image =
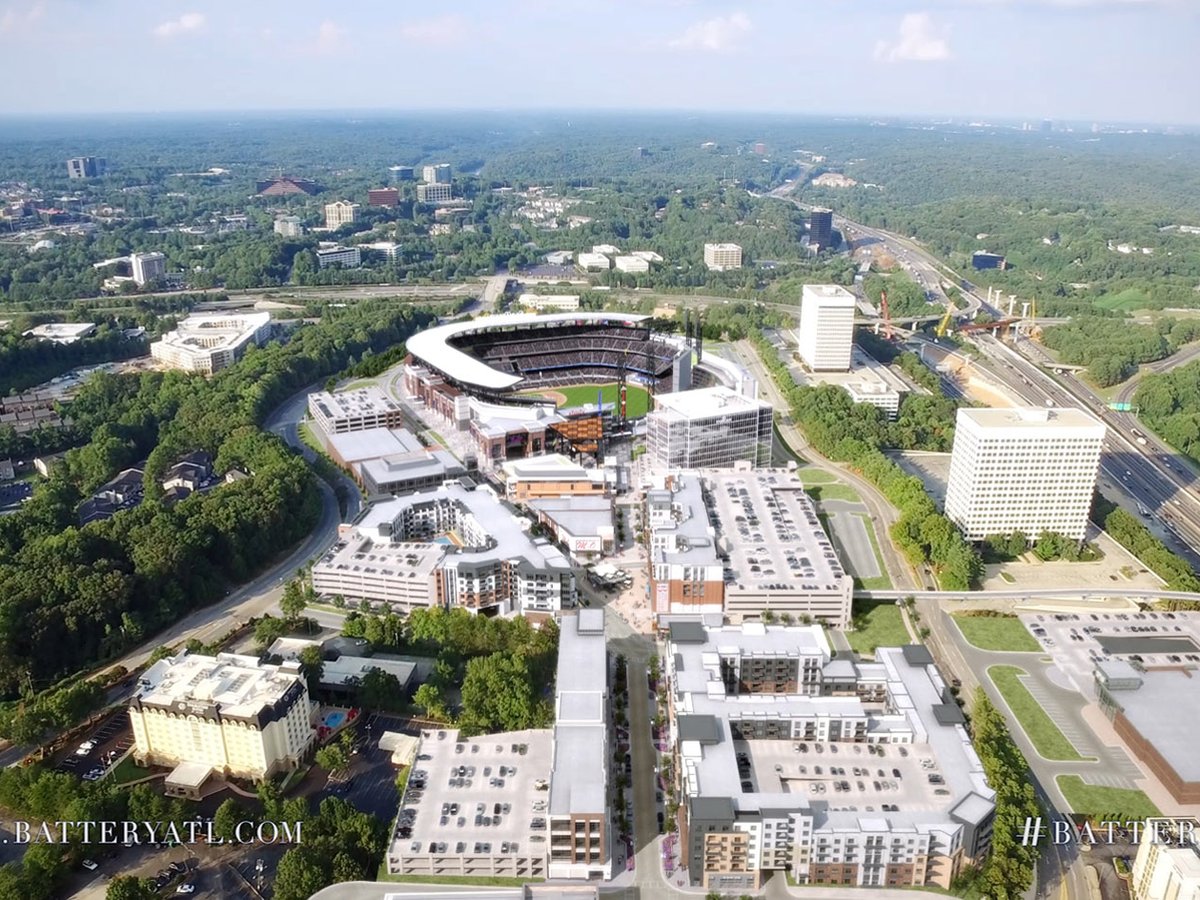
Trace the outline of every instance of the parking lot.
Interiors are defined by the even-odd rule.
[[[1200,668],[1200,614],[1163,612],[1026,614],[1018,617],[1053,658],[1057,667],[1067,678],[1075,689],[1090,699],[1093,695],[1093,671],[1095,662],[1105,659],[1121,659],[1149,666],[1179,666]]]
[[[17,509],[23,501],[32,495],[32,485],[26,482],[13,482],[0,485],[0,509],[10,508]]]
[[[102,777],[120,760],[133,745],[133,737],[127,711],[120,710],[86,735],[85,739],[78,744],[65,748],[65,755],[56,766],[57,771],[73,773],[85,780],[97,780]]]
[[[830,811],[877,811],[927,810],[942,807],[951,795],[930,749],[924,745],[796,742],[788,740],[755,740],[738,743],[737,757],[743,790],[760,793],[798,793],[829,804]]]

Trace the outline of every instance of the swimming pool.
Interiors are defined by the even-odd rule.
[[[438,544],[449,546],[453,546],[453,541],[449,538],[445,536],[439,536],[434,538],[432,542]]]
[[[339,710],[335,710],[326,714],[323,720],[324,726],[332,730],[341,726],[345,720],[346,716],[346,712]]]

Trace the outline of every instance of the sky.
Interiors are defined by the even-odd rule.
[[[869,117],[1200,124],[1200,0],[580,0],[342,0],[0,0],[0,39],[7,73],[0,80],[0,114],[366,109],[603,109],[741,111]]]

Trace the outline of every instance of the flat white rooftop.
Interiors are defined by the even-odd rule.
[[[189,316],[177,325],[177,329],[165,335],[162,340],[164,344],[208,351],[236,348],[251,338],[257,330],[269,324],[271,320],[269,312],[236,315],[218,314]]]
[[[386,395],[382,389],[376,386],[367,387],[334,393],[326,392],[315,392],[309,395],[309,408],[319,412],[325,417],[331,419],[351,418],[359,416],[381,414],[398,411],[402,409],[399,403]]]
[[[663,411],[672,412],[686,419],[703,419],[766,408],[770,408],[769,404],[751,397],[747,397],[725,387],[717,387],[661,394],[654,396],[655,411]]]
[[[1018,407],[1014,408],[961,408],[958,412],[959,424],[966,422],[976,426],[976,430],[994,429],[1007,431],[1024,430],[1035,432],[1058,428],[1081,429],[1094,429],[1102,436],[1107,426],[1086,411],[1076,408]]]
[[[297,664],[261,665],[256,657],[222,652],[215,657],[184,653],[160,660],[142,674],[141,702],[151,706],[168,707],[178,704],[199,704],[206,707],[218,705],[223,715],[252,719],[262,709],[279,701],[288,690],[302,681]]]

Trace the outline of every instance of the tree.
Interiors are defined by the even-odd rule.
[[[133,876],[116,876],[109,882],[105,896],[106,900],[155,900],[157,895],[154,889],[154,880],[147,878],[140,878]]]
[[[277,640],[288,632],[289,628],[285,621],[266,614],[255,625],[254,636],[256,645],[261,652],[271,646]]]
[[[213,822],[213,833],[227,842],[233,842],[236,838],[235,829],[239,823],[249,820],[247,810],[232,798],[228,798],[222,802],[214,813]]]
[[[323,675],[324,663],[321,648],[316,645],[311,645],[302,649],[298,657],[301,671],[307,680],[310,694],[315,693],[319,686]]]
[[[318,749],[315,754],[315,760],[317,764],[331,774],[345,768],[349,761],[345,752],[339,744],[334,743]]]
[[[316,851],[306,846],[299,846],[288,850],[281,859],[277,867],[273,887],[273,894],[276,900],[306,900],[331,882],[330,873],[323,861]]]
[[[288,582],[285,587],[283,595],[280,601],[280,608],[286,623],[293,625],[299,621],[307,607],[307,603],[303,589],[298,578]]]
[[[473,659],[468,662],[461,690],[462,706],[459,725],[467,735],[500,731],[511,731],[538,727],[548,718],[546,710],[537,702],[530,679],[529,665],[524,657],[505,653],[494,653],[488,656]]]
[[[413,696],[413,702],[416,707],[421,710],[427,718],[437,721],[449,722],[449,716],[441,693],[437,686],[430,682],[426,682],[419,686]]]
[[[399,710],[403,703],[403,691],[399,682],[395,675],[378,668],[370,668],[362,677],[357,690],[357,703],[362,709],[377,710]]]

